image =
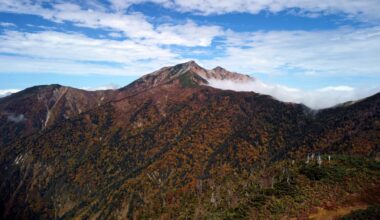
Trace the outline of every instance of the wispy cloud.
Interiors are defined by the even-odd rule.
[[[0,67],[1,65],[0,73],[10,73],[15,74],[19,73],[38,74],[50,74],[77,75],[89,75],[93,74],[100,75],[121,75],[138,76],[152,71],[166,65],[173,65],[179,61],[173,58],[173,60],[145,60],[128,62],[120,66],[116,64],[112,65],[99,63],[87,62],[78,62],[71,60],[49,59],[40,59],[29,57],[8,56],[2,55],[0,58]],[[184,61],[182,60],[178,62]]]
[[[211,45],[215,37],[224,34],[221,27],[210,25],[199,25],[190,20],[173,23],[163,23],[155,26],[141,13],[126,13],[111,12],[102,6],[90,4],[79,5],[69,1],[65,3],[59,1],[45,2],[51,7],[44,7],[41,2],[25,0],[21,1],[13,1],[5,0],[0,2],[0,12],[7,12],[36,15],[57,23],[69,22],[74,26],[99,29],[109,33],[112,38],[105,38],[101,39],[87,36],[81,33],[43,30],[39,32],[11,31],[4,31],[0,36],[0,63],[6,64],[0,71],[4,73],[43,73],[128,75],[140,75],[160,67],[184,61],[181,54],[172,51],[170,46],[193,47],[207,47]],[[10,57],[9,54],[18,56]]]
[[[7,120],[15,123],[19,123],[24,121],[27,120],[25,116],[22,114],[18,114],[10,113],[7,118]]]
[[[239,72],[248,73],[283,74],[295,73],[306,75],[353,75],[360,76],[361,74],[372,75],[380,74],[378,50],[380,52],[380,27],[355,29],[349,28],[327,31],[277,31],[240,33],[228,31],[223,35],[225,40],[220,41],[219,50],[221,51],[206,59],[199,61],[209,67],[220,65]],[[0,37],[0,53],[13,54],[32,58],[22,65],[17,64],[18,58],[13,61],[8,57],[2,58],[10,62],[0,71],[23,72],[38,71],[37,67],[41,67],[41,72],[57,71],[76,74],[81,70],[86,69],[82,74],[114,74],[137,75],[142,74],[144,70],[150,71],[160,66],[154,64],[167,65],[183,61],[183,54],[166,47],[161,47],[159,42],[140,40],[141,41],[128,40],[96,39],[81,34],[52,31],[45,31],[33,33],[14,31],[6,31]],[[183,46],[210,44],[214,35],[222,28],[214,28],[209,37],[201,38],[193,37],[197,42],[183,38],[177,38],[169,36],[162,38]],[[184,33],[203,33],[205,37],[210,29],[197,27],[193,22],[185,23]],[[170,32],[180,32],[181,28],[177,26],[164,25],[157,29],[163,33]],[[37,65],[30,67],[27,62],[46,62],[50,62],[50,66]],[[99,65],[103,64],[116,64],[114,65]],[[139,66],[145,68],[137,70]]]
[[[219,57],[203,62],[210,67],[222,64],[230,69],[246,73],[255,73],[276,74],[293,73],[307,75],[347,75],[375,75],[380,74],[380,56],[377,55],[380,50],[380,27],[358,29],[350,28],[342,28],[337,30],[317,31],[263,31],[247,33],[242,33],[230,32],[226,34],[226,39],[224,47],[224,53]]]
[[[139,75],[151,71],[153,67],[156,68],[179,61],[178,56],[168,49],[164,49],[156,45],[148,45],[127,40],[121,41],[106,39],[95,39],[79,34],[72,34],[50,31],[45,31],[36,33],[32,33],[12,31],[8,31],[0,36],[0,53],[2,53],[0,61],[1,68],[0,72],[7,73],[49,73],[72,74],[93,74],[116,75]]]
[[[380,21],[380,6],[378,1],[374,0],[349,1],[341,0],[337,1],[325,0],[314,1],[296,0],[224,0],[110,0],[113,6],[117,10],[122,10],[128,8],[130,5],[145,2],[152,2],[178,11],[189,12],[205,15],[216,14],[223,14],[235,12],[239,12],[256,14],[265,11],[276,13],[283,11],[292,10],[291,13],[302,16],[310,16],[314,17],[322,15],[340,13],[347,17],[364,21]]]
[[[51,9],[44,8],[41,4],[37,4],[27,0],[23,1],[10,1],[6,0],[0,3],[0,11],[37,15],[49,20],[56,22],[72,22],[72,24],[80,27],[99,28],[122,33],[126,37],[134,41],[139,41],[143,40],[145,44],[168,45],[197,46],[209,46],[213,38],[222,33],[219,27],[208,25],[199,25],[189,20],[185,23],[173,24],[167,24],[154,25],[149,22],[147,17],[140,13],[131,13],[127,14],[121,13],[113,13],[102,10],[96,10],[89,8],[85,8],[73,3],[51,3]]]
[[[26,56],[32,56],[36,58],[46,58],[70,60],[81,61],[118,62],[125,63],[136,60],[156,58],[161,59],[173,58],[177,56],[166,49],[163,49],[155,45],[150,45],[142,44],[127,40],[123,41],[119,41],[106,39],[94,39],[81,34],[70,34],[61,32],[49,31],[34,33],[12,31],[8,31],[4,33],[6,34],[0,35],[0,52],[3,53],[14,54]],[[150,54],[146,52],[150,50]]]
[[[6,22],[0,22],[0,26],[3,27],[16,27],[16,25],[12,23]]]

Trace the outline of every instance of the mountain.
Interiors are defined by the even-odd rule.
[[[380,129],[380,93],[354,103],[316,112],[302,105],[277,101],[271,97],[251,92],[239,92],[220,90],[207,86],[210,79],[243,81],[256,79],[241,74],[229,72],[220,67],[208,71],[192,61],[171,67],[166,67],[142,77],[129,85],[118,90],[89,92],[58,86],[39,87],[28,89],[0,100],[1,112],[8,117],[13,112],[15,120],[2,118],[7,124],[1,126],[1,132],[9,137],[0,147],[1,211],[3,219],[43,218],[140,219],[179,219],[294,218],[304,219],[318,207],[323,208],[361,205],[365,206],[380,203],[380,165],[378,161]],[[17,128],[17,122],[27,124],[39,119],[41,123],[29,130],[24,127]],[[54,121],[50,117],[47,109],[53,109]],[[49,108],[44,105],[52,100]],[[41,93],[45,98],[41,102]],[[18,131],[24,132],[20,137]]]
[[[17,138],[24,137],[48,127],[59,121],[65,120],[96,107],[113,100],[117,100],[164,84],[168,85],[173,82],[180,83],[184,86],[204,85],[208,84],[207,80],[214,79],[225,79],[238,81],[253,80],[250,76],[230,72],[220,67],[211,70],[207,70],[201,67],[193,61],[188,62],[171,67],[165,67],[150,74],[146,75],[127,86],[118,90],[90,91],[82,90],[58,85],[38,86],[32,87],[10,96],[4,98],[0,98],[0,131],[2,135],[0,137],[0,143],[5,144]]]
[[[132,83],[132,84],[125,87],[121,90],[127,90],[136,92],[145,90],[162,85],[176,83],[180,82],[182,86],[186,87],[193,86],[207,85],[209,80],[230,80],[238,82],[247,82],[255,79],[250,76],[228,71],[220,67],[217,67],[211,70],[208,70],[201,67],[194,61],[190,61],[185,63],[180,64],[170,67],[165,67],[159,70],[144,76]]]
[[[102,104],[110,100],[114,93],[113,91],[96,91],[92,92],[58,85],[51,85],[49,86],[38,86],[32,87],[20,92],[1,99],[0,100],[0,132],[1,130],[0,144],[8,143],[17,138],[26,136],[45,129],[58,121],[68,119],[83,112]]]

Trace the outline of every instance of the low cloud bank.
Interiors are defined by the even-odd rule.
[[[1,90],[0,88],[0,98],[3,97],[10,95],[13,93],[15,93],[21,90],[15,89],[7,89]]]
[[[119,88],[120,88],[120,86],[116,84],[112,84],[112,83],[110,84],[103,85],[96,87],[82,87],[81,89],[89,91],[107,90],[115,90]]]
[[[313,109],[319,109],[331,107],[348,101],[353,101],[367,97],[380,91],[380,88],[372,89],[360,89],[360,90],[347,86],[336,86],[326,87],[314,90],[307,91],[299,89],[278,85],[267,84],[258,80],[250,82],[241,83],[225,80],[209,80],[209,85],[213,87],[226,90],[243,91],[251,91],[272,96],[281,101],[288,102],[301,103]]]

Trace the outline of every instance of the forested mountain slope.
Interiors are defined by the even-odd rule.
[[[380,93],[352,104],[315,112],[302,105],[277,101],[271,97],[251,92],[239,92],[220,90],[207,86],[207,77],[238,80],[254,80],[253,78],[235,73],[225,73],[221,69],[205,70],[192,62],[168,67],[141,78],[128,86],[116,91],[109,91],[103,103],[96,102],[105,92],[99,93],[95,92],[82,102],[86,110],[76,112],[64,119],[58,120],[38,132],[31,132],[26,136],[5,141],[0,147],[1,210],[4,219],[25,218],[101,218],[169,219],[188,218],[201,219],[289,217],[304,218],[317,206],[330,202],[337,206],[357,201],[370,205],[379,203],[379,186],[380,165],[375,159],[379,152],[380,122]],[[12,133],[14,128],[8,123],[1,128]],[[10,101],[22,93],[1,100],[0,104]],[[29,101],[27,89],[22,96]],[[363,199],[367,194],[373,194],[373,198]],[[317,193],[328,190],[324,197]]]

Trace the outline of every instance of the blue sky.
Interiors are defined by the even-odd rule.
[[[230,70],[251,75],[270,89],[256,91],[275,95],[279,93],[289,93],[287,88],[296,93],[288,99],[278,96],[286,101],[303,102],[302,93],[321,99],[333,96],[338,102],[361,98],[380,91],[380,0],[343,1],[326,0],[312,1],[294,0],[290,1],[276,0],[271,1],[257,0],[95,0],[91,1],[51,0],[0,0],[0,95],[35,85],[57,83],[79,88],[92,89],[117,88],[126,85],[140,76],[162,67],[192,60],[207,68],[222,66]]]

